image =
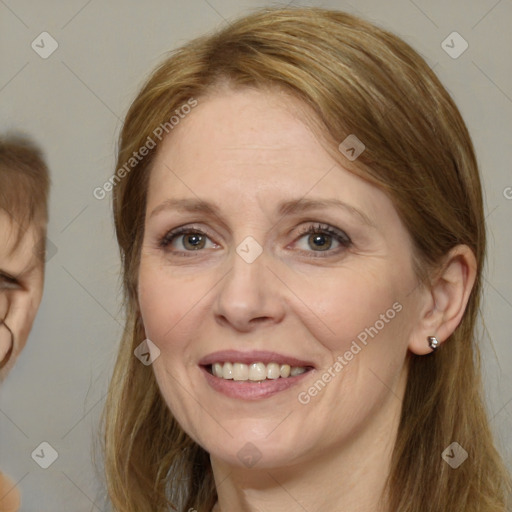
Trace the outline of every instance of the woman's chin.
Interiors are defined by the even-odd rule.
[[[253,470],[279,468],[291,465],[298,462],[303,452],[303,447],[299,441],[294,443],[289,441],[278,446],[273,442],[269,442],[265,439],[257,438],[252,439],[246,436],[233,439],[228,443],[220,444],[216,443],[206,447],[210,454],[212,461],[217,460],[222,464],[243,469],[249,469]],[[296,450],[300,445],[301,451]]]

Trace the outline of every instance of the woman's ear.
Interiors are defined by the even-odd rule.
[[[473,251],[466,245],[458,245],[450,250],[440,268],[431,280],[429,285],[424,287],[421,293],[422,301],[418,323],[411,334],[408,347],[415,354],[422,355],[432,352],[427,340],[428,336],[435,336],[441,344],[453,333],[459,324],[465,311],[476,278],[477,264]]]

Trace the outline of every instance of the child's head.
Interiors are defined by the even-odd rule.
[[[25,344],[42,297],[44,274],[44,255],[48,214],[49,173],[40,150],[35,144],[25,138],[0,136],[0,382],[6,376]]]

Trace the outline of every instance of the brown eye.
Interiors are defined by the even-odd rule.
[[[182,243],[184,247],[188,250],[195,250],[204,248],[206,241],[206,237],[200,234],[196,233],[192,233],[183,235],[183,239]]]
[[[339,252],[344,248],[350,247],[352,243],[351,239],[342,231],[327,225],[320,224],[307,226],[301,233],[298,240],[299,249],[305,252],[316,253],[326,252],[326,256],[335,254]],[[305,242],[299,243],[301,239],[305,239]]]
[[[213,249],[216,245],[210,239],[209,235],[198,229],[194,229],[190,227],[181,227],[167,233],[159,242],[160,247],[169,252],[188,253],[201,250],[207,248],[208,240]]]
[[[309,242],[310,247],[318,249],[322,251],[330,249],[332,245],[332,236],[328,234],[311,234],[308,239],[308,244]]]

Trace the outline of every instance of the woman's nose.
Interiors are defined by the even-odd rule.
[[[275,272],[270,269],[270,260],[266,253],[256,241],[247,237],[237,248],[232,257],[230,269],[220,283],[214,305],[214,314],[219,322],[224,325],[230,325],[238,331],[251,331],[259,325],[279,323],[283,319],[285,308],[283,290],[283,283],[276,277]]]

